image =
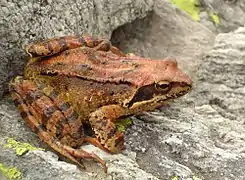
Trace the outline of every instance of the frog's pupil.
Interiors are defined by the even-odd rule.
[[[157,87],[161,89],[165,89],[169,87],[169,84],[157,84]]]

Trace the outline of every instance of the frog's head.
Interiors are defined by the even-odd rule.
[[[164,60],[158,60],[152,61],[152,64],[146,67],[147,72],[143,72],[140,77],[138,82],[138,86],[134,94],[129,101],[125,101],[124,105],[130,108],[140,108],[146,106],[152,105],[154,107],[163,105],[167,101],[171,99],[177,98],[187,93],[191,90],[192,86],[192,82],[188,75],[184,73],[178,68],[175,60],[169,59]]]

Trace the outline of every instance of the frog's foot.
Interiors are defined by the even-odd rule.
[[[84,137],[84,141],[85,141],[98,147],[104,151],[109,153],[110,151],[103,146],[97,138],[90,137],[86,137],[85,139]]]
[[[118,55],[124,55],[120,50],[112,46],[110,41],[105,39],[100,38],[96,38],[89,36],[78,36],[72,35],[74,36],[70,36],[58,37],[35,43],[28,45],[24,48],[27,53],[32,57],[37,57],[50,56],[61,52],[66,50],[73,49],[80,47],[87,47],[94,48],[97,50],[106,51],[110,51]]]
[[[124,147],[124,135],[123,133],[118,131],[113,121],[117,119],[123,114],[123,110],[120,106],[114,105],[107,105],[109,106],[104,106],[99,109],[91,114],[89,121],[91,124],[93,130],[98,141],[92,141],[90,140],[91,143],[101,148],[102,149],[106,148],[109,152],[113,153],[117,153],[121,152]],[[100,147],[102,146],[103,148]]]
[[[91,158],[96,160],[103,165],[105,172],[106,170],[106,162],[93,153],[88,153],[82,150],[73,149],[71,146],[76,146],[80,145],[83,141],[83,132],[80,132],[83,128],[80,120],[71,107],[63,102],[59,100],[58,95],[54,95],[46,96],[42,91],[37,88],[36,84],[29,80],[25,80],[20,76],[14,79],[10,84],[10,90],[12,98],[15,104],[18,108],[22,117],[32,130],[37,133],[41,140],[48,144],[49,146],[62,155],[66,157],[81,167],[85,168],[78,158]],[[69,144],[69,146],[64,144]]]
[[[104,168],[104,172],[108,172],[107,171],[106,161],[100,158],[99,156],[92,152],[93,153],[89,153],[81,149],[75,149],[69,146],[65,146],[65,145],[63,146],[66,151],[74,157],[79,158],[87,158],[85,159],[89,158],[93,159],[100,163],[103,167]]]

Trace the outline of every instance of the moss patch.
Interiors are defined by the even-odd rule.
[[[0,163],[0,169],[1,173],[5,176],[10,180],[19,179],[21,179],[22,175],[20,171],[15,167],[7,167]]]
[[[6,148],[10,148],[14,149],[17,155],[20,156],[29,151],[38,150],[42,150],[44,149],[34,147],[31,145],[27,143],[22,143],[17,141],[12,138],[8,138],[7,143],[4,147]]]
[[[199,21],[200,19],[200,11],[198,7],[197,8],[198,0],[168,0],[177,6],[179,8],[184,11],[192,17],[195,21]]]
[[[174,180],[178,180],[178,178],[179,177],[175,176],[171,179]]]
[[[132,126],[132,119],[128,118],[124,118],[126,119],[121,119],[115,122],[116,126],[118,130],[118,131],[123,132],[125,132],[126,128],[130,126],[131,124]]]
[[[215,24],[218,25],[219,23],[219,16],[215,13],[211,13],[209,14]]]

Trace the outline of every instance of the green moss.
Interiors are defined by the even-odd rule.
[[[132,119],[128,118],[124,118],[126,119],[121,119],[115,122],[117,129],[121,132],[125,132],[126,128],[130,126],[132,123]]]
[[[171,179],[174,180],[178,180],[178,178],[179,177],[175,176]]]
[[[219,23],[219,16],[215,13],[211,13],[209,14],[215,24],[218,25]]]
[[[7,167],[0,163],[0,169],[1,173],[5,176],[10,180],[19,179],[21,179],[22,174],[21,173],[16,167]]]
[[[199,21],[200,19],[199,14],[200,16],[200,11],[198,7],[197,8],[198,0],[168,0],[171,2],[191,16],[195,21]]]
[[[42,150],[44,149],[34,147],[31,145],[27,143],[22,143],[17,141],[12,138],[8,138],[7,143],[4,147],[6,148],[10,148],[15,149],[17,155],[20,155],[18,156],[22,155],[28,151],[38,150]]]

